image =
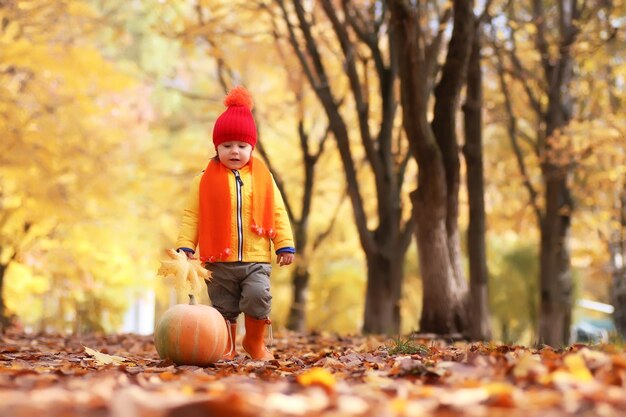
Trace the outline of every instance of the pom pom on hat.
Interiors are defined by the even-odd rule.
[[[251,95],[248,90],[241,86],[237,86],[228,93],[224,100],[224,104],[227,108],[218,118],[215,123],[213,131],[213,142],[216,147],[222,143],[230,141],[239,141],[248,143],[254,148],[257,141],[257,136],[256,125],[251,111],[253,107],[253,101]]]
[[[226,107],[237,106],[241,106],[246,107],[250,110],[252,110],[254,105],[252,97],[248,90],[241,86],[236,86],[228,93],[224,100],[224,104]]]

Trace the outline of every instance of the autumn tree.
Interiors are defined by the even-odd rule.
[[[290,44],[311,87],[323,108],[340,155],[356,226],[367,264],[367,285],[363,326],[363,331],[375,333],[397,333],[399,329],[404,257],[411,238],[412,221],[403,214],[402,196],[405,172],[409,156],[399,140],[400,135],[394,128],[397,104],[394,85],[397,74],[395,51],[391,38],[385,30],[388,13],[384,2],[378,1],[369,3],[325,0],[308,4],[298,1],[276,0],[270,11],[280,22],[284,39]],[[364,186],[357,173],[357,160],[364,157],[373,176],[375,205],[374,213],[369,213],[364,200]]]
[[[506,4],[506,31],[494,26],[494,33],[499,33],[497,49],[499,78],[509,116],[508,131],[540,233],[540,303],[539,340],[552,346],[560,346],[568,342],[573,309],[573,285],[571,268],[570,235],[574,204],[572,186],[576,165],[576,155],[572,150],[570,138],[563,132],[575,116],[576,99],[572,94],[572,86],[579,67],[574,50],[582,30],[604,5],[561,0],[553,4],[538,0],[526,3],[510,2]],[[537,161],[541,175],[540,184],[532,179],[529,166],[532,160]],[[520,102],[513,94],[521,94],[530,109],[522,114],[515,104]]]
[[[50,89],[37,85],[45,79],[42,69],[52,63],[53,46],[49,49],[42,44],[52,32],[48,26],[50,19],[63,19],[67,6],[64,2],[54,5],[47,5],[42,2],[35,2],[29,10],[19,7],[18,2],[10,1],[1,3],[2,21],[0,39],[3,51],[2,66],[1,113],[3,117],[0,126],[3,138],[0,156],[0,326],[8,324],[4,292],[6,274],[11,264],[23,258],[25,252],[36,238],[47,235],[55,226],[55,215],[48,211],[53,205],[48,203],[61,193],[63,186],[58,180],[61,173],[47,161],[53,151],[51,144],[43,144],[42,129],[50,128],[52,120],[63,103],[62,97],[55,98],[49,93]],[[30,50],[30,60],[22,58],[24,50]],[[42,189],[41,182],[45,178],[50,189]]]
[[[26,3],[9,1],[1,3],[2,23],[0,42],[3,48],[0,133],[3,138],[0,155],[0,249],[0,288],[3,307],[11,304],[13,314],[18,308],[30,325],[50,326],[72,331],[117,326],[125,308],[124,289],[142,280],[138,271],[141,262],[130,262],[134,251],[140,251],[148,241],[119,240],[120,230],[140,236],[135,219],[123,216],[141,211],[140,205],[134,205],[131,194],[134,189],[133,166],[127,163],[136,142],[130,138],[140,138],[144,125],[138,119],[134,100],[122,96],[133,87],[133,80],[105,59],[97,47],[99,12],[87,2],[65,1],[54,2],[36,1]],[[137,281],[123,280],[123,276],[137,277]]]
[[[469,280],[470,284],[468,314],[469,319],[468,334],[472,340],[491,340],[491,331],[489,305],[489,276],[487,264],[485,194],[483,151],[483,74],[481,58],[483,40],[482,39],[483,24],[488,18],[488,10],[491,2],[487,2],[484,11],[474,22],[471,51],[467,67],[467,85],[463,107],[464,117],[464,134],[465,142],[462,149],[466,164],[466,177],[469,211],[469,215],[467,235],[467,250],[469,265]]]
[[[623,117],[626,106],[626,96],[622,87],[623,78],[618,75],[625,69],[624,52],[621,46],[626,41],[624,31],[620,29],[618,16],[622,16],[626,11],[626,4],[611,4],[607,5],[606,12],[592,22],[591,27],[585,34],[581,54],[587,58],[586,67],[591,69],[581,84],[584,91],[592,92],[583,101],[581,119],[587,121],[585,125],[595,132],[604,157],[585,162],[585,168],[593,166],[594,170],[603,171],[599,182],[592,182],[581,191],[588,196],[596,197],[589,211],[597,213],[610,213],[598,222],[600,234],[604,236],[608,251],[609,269],[611,273],[609,299],[614,308],[613,318],[616,331],[621,338],[626,338],[626,143],[626,122]],[[605,210],[596,210],[604,204]],[[608,217],[609,222],[602,221]]]
[[[573,192],[577,207],[576,225],[587,235],[582,236],[587,244],[586,256],[592,260],[585,273],[592,277],[582,285],[586,297],[611,303],[614,308],[613,318],[616,330],[622,338],[626,333],[626,271],[624,260],[626,256],[626,174],[626,122],[623,117],[626,99],[622,85],[624,66],[624,23],[619,19],[626,11],[626,3],[607,3],[599,13],[594,13],[594,19],[586,19],[575,47],[577,82],[572,84],[572,94],[576,99],[576,117],[562,134],[568,137],[576,168]]]
[[[460,90],[464,83],[475,27],[471,1],[455,0],[452,9],[440,11],[435,3],[412,3],[401,1],[388,1],[391,12],[391,25],[399,60],[403,125],[413,154],[419,166],[418,187],[412,195],[418,250],[424,289],[423,309],[420,325],[422,331],[440,333],[464,332],[467,328],[466,294],[467,286],[461,264],[460,234],[458,225],[460,174],[459,147],[455,128]],[[437,60],[443,47],[445,29],[452,13],[453,27],[444,64],[440,66]],[[433,19],[438,22],[434,34],[427,29],[434,25],[423,24]],[[433,119],[429,121],[430,99],[434,98]]]

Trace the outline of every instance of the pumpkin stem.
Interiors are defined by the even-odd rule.
[[[196,305],[197,303],[194,295],[192,294],[188,294],[189,298],[189,305]]]

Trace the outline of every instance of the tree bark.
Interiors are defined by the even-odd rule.
[[[620,194],[620,200],[617,209],[617,216],[619,227],[614,233],[609,246],[611,263],[612,277],[611,297],[614,308],[613,318],[616,330],[622,339],[626,339],[626,181],[625,181]]]
[[[398,334],[400,330],[400,302],[403,276],[404,252],[397,252],[395,256],[389,257],[380,255],[367,257],[368,274],[363,331],[367,333],[380,334]]]
[[[9,320],[6,311],[6,307],[4,299],[4,279],[8,264],[0,264],[0,334],[7,328],[9,324]]]
[[[368,14],[371,10],[356,10],[350,1],[341,1],[342,10],[337,10],[336,4],[328,0],[320,1],[324,15],[318,14],[314,17],[310,14],[319,12],[314,6],[312,11],[305,10],[301,1],[290,1],[293,10],[288,10],[284,0],[275,0],[281,11],[290,42],[309,82],[328,118],[329,126],[338,147],[359,239],[367,260],[368,282],[363,330],[369,332],[396,333],[400,327],[399,304],[401,295],[402,271],[396,265],[402,261],[411,237],[412,221],[402,218],[401,193],[406,159],[392,142],[396,107],[394,83],[396,76],[396,59],[392,48],[380,48],[385,42],[392,43],[388,38],[381,38],[379,29],[385,15]],[[345,71],[345,80],[354,111],[350,119],[355,120],[354,129],[344,113],[351,111],[342,107],[345,98],[337,98],[330,79],[338,74],[329,74],[320,50],[327,40],[316,38],[317,34],[313,27],[320,18],[327,19],[341,49],[341,64]],[[375,218],[379,223],[373,228],[366,212],[356,167],[352,136],[356,133],[360,139],[360,144],[374,177],[377,205]],[[372,73],[377,79],[381,100],[369,100]],[[372,61],[360,60],[359,48],[367,48]],[[387,289],[386,296],[378,300],[377,289]],[[372,123],[372,111],[380,116],[376,123]],[[378,104],[378,109],[370,110],[371,102]],[[373,20],[364,22],[366,15]]]
[[[437,161],[428,169],[425,164],[420,165],[420,171],[426,171],[422,177],[424,182],[412,196],[416,226],[416,230],[419,262],[423,285],[423,307],[420,322],[420,331],[429,333],[444,334],[456,333],[462,330],[458,325],[457,317],[462,311],[462,303],[453,278],[453,268],[450,262],[450,257],[447,234],[445,226],[445,205],[444,196],[439,190],[444,190],[443,168],[441,162]],[[429,195],[433,197],[438,194],[439,199],[436,203]]]
[[[418,187],[412,196],[420,268],[423,282],[423,308],[419,331],[441,334],[465,332],[467,323],[467,314],[465,303],[467,289],[461,266],[461,255],[458,226],[458,207],[459,171],[458,144],[455,132],[455,116],[458,104],[459,91],[465,80],[465,73],[470,50],[474,16],[471,9],[471,2],[464,0],[454,0],[454,27],[440,81],[435,92],[436,101],[432,125],[428,123],[428,103],[430,94],[432,58],[437,56],[430,46],[426,46],[420,24],[420,6],[397,0],[389,2],[391,13],[391,27],[395,36],[399,60],[399,70],[403,123],[409,142],[411,151],[418,164]]]
[[[614,309],[613,317],[616,330],[622,340],[626,339],[626,269],[623,265],[621,268],[617,268],[613,271],[612,278],[612,301],[615,311]],[[622,256],[626,256],[625,252]]]
[[[556,60],[551,59],[546,40],[546,20],[541,0],[534,0],[534,11],[537,24],[536,46],[542,53],[542,60],[547,88],[548,105],[543,122],[546,127],[543,145],[543,161],[541,166],[544,183],[545,210],[541,225],[540,286],[541,284],[539,335],[540,342],[559,347],[569,343],[573,303],[573,283],[571,273],[569,241],[569,234],[572,213],[574,209],[568,182],[572,173],[571,156],[563,153],[568,151],[559,148],[559,130],[570,123],[572,111],[572,99],[568,92],[573,73],[573,65],[570,49],[578,32],[575,20],[579,12],[576,5],[568,0],[560,0],[558,4],[559,20],[559,38],[560,46]]]
[[[482,108],[483,100],[482,85],[480,24],[476,22],[471,55],[468,66],[466,101],[464,105],[465,137],[465,144],[463,149],[467,170],[467,187],[469,206],[469,221],[467,237],[470,283],[469,320],[468,335],[473,340],[489,340],[491,336],[491,328],[489,308],[488,281],[488,270],[486,258],[486,244],[485,240],[486,222],[484,196],[484,178],[482,132]]]
[[[546,180],[545,194],[546,204],[545,215],[541,228],[540,282],[541,288],[539,334],[540,342],[556,347],[560,347],[569,343],[570,335],[573,290],[573,286],[570,268],[570,259],[568,243],[571,212],[571,201],[565,176],[553,167],[546,167],[544,173]]]
[[[462,291],[467,291],[467,285],[462,265],[460,235],[458,226],[459,206],[458,200],[460,184],[460,164],[458,139],[456,132],[456,123],[460,91],[466,80],[466,71],[472,46],[472,39],[474,35],[474,17],[471,0],[454,0],[453,5],[454,14],[452,35],[449,43],[448,52],[442,70],[441,78],[435,89],[435,101],[433,113],[432,129],[442,155],[445,170],[447,195],[446,208],[446,228],[448,236],[451,262],[457,287]]]
[[[307,267],[296,266],[295,270],[292,276],[292,299],[287,322],[287,329],[295,331],[302,332],[306,332],[306,309],[308,285],[310,274]]]
[[[571,323],[573,288],[570,266],[570,255],[568,246],[571,217],[574,209],[569,186],[573,170],[573,160],[568,148],[561,143],[560,132],[570,122],[572,115],[572,99],[568,93],[573,75],[571,48],[579,32],[580,4],[567,0],[559,0],[551,10],[557,14],[551,17],[545,12],[543,0],[531,0],[532,22],[535,26],[534,42],[539,58],[538,67],[525,68],[516,50],[515,29],[510,29],[506,47],[510,53],[512,73],[521,84],[527,100],[535,114],[537,123],[536,140],[532,147],[541,163],[543,193],[538,192],[531,181],[517,137],[518,133],[512,107],[512,101],[505,82],[503,62],[499,62],[500,81],[511,122],[508,129],[524,181],[524,186],[528,189],[540,232],[540,312],[538,334],[538,342],[558,347],[568,344]],[[510,9],[508,18],[513,21],[518,14],[514,9],[516,3],[511,2],[506,6]],[[533,89],[533,85],[540,86],[540,90]],[[547,26],[550,21],[559,24]],[[540,204],[542,193],[544,206]],[[527,81],[529,77],[533,78],[532,82]]]
[[[308,221],[310,213],[310,201],[312,196],[312,192],[314,165],[305,163],[305,178],[304,197],[300,219],[291,219],[294,229],[294,236],[296,248],[299,252],[296,259],[294,271],[291,278],[292,286],[292,299],[287,322],[287,329],[295,331],[304,332],[306,329],[306,312],[307,294],[309,279],[308,250]]]

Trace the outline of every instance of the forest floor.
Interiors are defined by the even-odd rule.
[[[256,417],[261,416],[438,416],[626,416],[626,351],[623,347],[574,345],[561,350],[477,343],[449,343],[434,340],[349,337],[322,334],[302,335],[291,333],[275,334],[273,350],[277,360],[266,362],[253,361],[241,354],[234,361],[217,363],[206,367],[180,366],[159,359],[151,337],[125,334],[102,336],[29,335],[20,333],[0,334],[0,416],[22,417],[27,416],[161,417],[172,416]]]

